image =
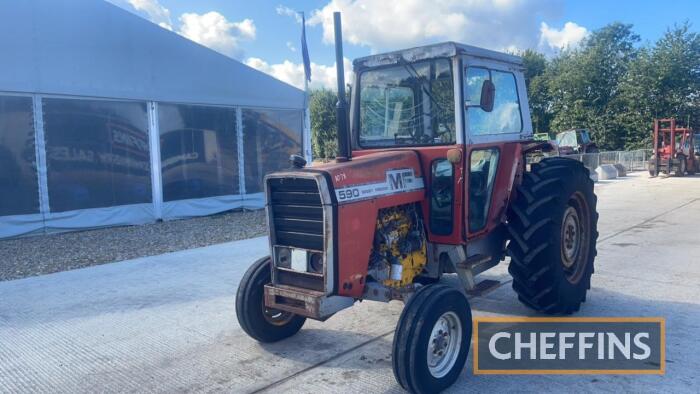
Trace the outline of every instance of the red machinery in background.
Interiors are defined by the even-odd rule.
[[[694,139],[696,138],[691,127],[677,127],[676,120],[672,118],[667,119],[655,119],[653,135],[654,144],[653,155],[649,162],[649,172],[651,176],[656,176],[660,173],[673,174],[676,176],[692,175],[699,171],[700,164],[696,155],[695,149],[696,145]]]

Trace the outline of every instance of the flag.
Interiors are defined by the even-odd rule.
[[[305,27],[305,19],[303,11],[301,14],[302,18],[302,31],[301,42],[303,62],[304,67],[305,79],[307,81],[311,81],[311,69],[309,56],[306,38]]]

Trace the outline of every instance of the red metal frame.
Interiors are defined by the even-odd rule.
[[[682,153],[686,157],[687,168],[692,171],[698,171],[700,166],[695,156],[694,147],[694,133],[692,128],[688,127],[677,127],[676,119],[672,118],[667,118],[663,119],[654,119],[653,144],[654,142],[654,156],[657,166],[667,166],[669,160],[676,159],[678,155]],[[676,136],[681,135],[680,144],[681,149],[680,152],[676,149]],[[683,147],[689,144],[689,152],[683,152]]]

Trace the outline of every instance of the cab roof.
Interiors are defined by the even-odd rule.
[[[355,69],[359,69],[394,64],[398,63],[402,60],[408,62],[414,62],[427,59],[463,55],[497,61],[520,66],[524,65],[521,57],[491,50],[454,42],[444,42],[430,45],[362,57],[354,60],[353,65]]]

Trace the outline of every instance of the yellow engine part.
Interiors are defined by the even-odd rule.
[[[401,280],[394,280],[388,279],[383,281],[384,285],[390,287],[399,288],[411,284],[416,276],[420,274],[427,261],[427,255],[425,238],[423,240],[420,248],[410,253],[405,255],[401,253],[400,242],[405,239],[407,235],[414,225],[412,219],[408,216],[404,210],[396,209],[388,212],[378,218],[377,225],[377,231],[382,231],[388,227],[393,228],[387,235],[389,243],[383,243],[380,252],[384,255],[387,251],[401,263],[402,269]]]

